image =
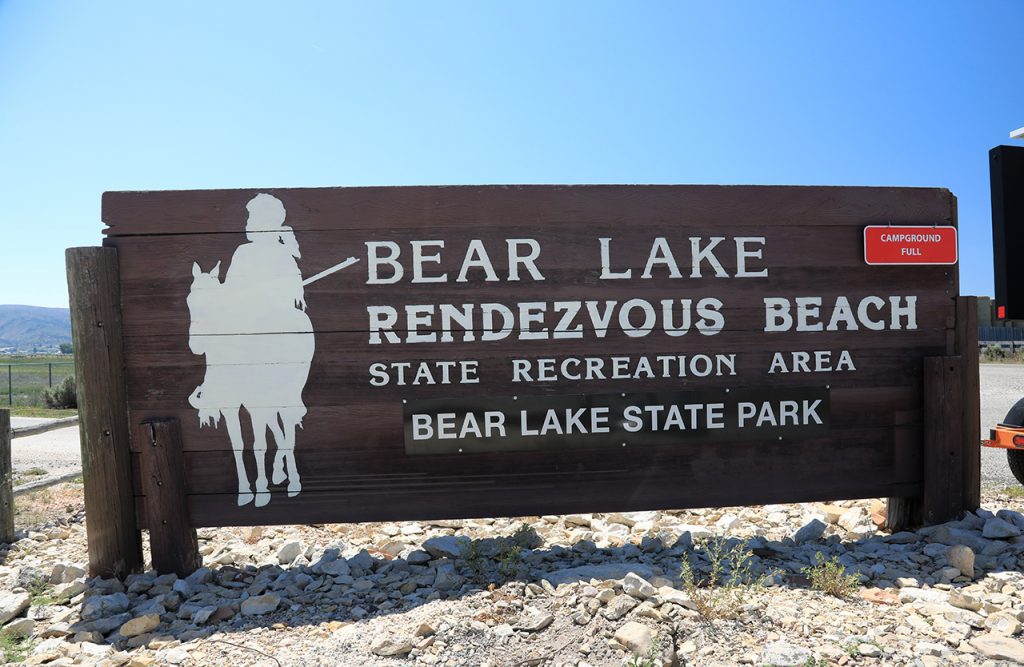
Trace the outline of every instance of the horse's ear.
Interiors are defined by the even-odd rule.
[[[200,267],[197,262],[193,262],[192,268],[192,272],[193,278],[197,278],[201,275],[202,271]]]
[[[210,273],[214,278],[219,278],[220,267],[221,263],[219,260],[211,270]]]

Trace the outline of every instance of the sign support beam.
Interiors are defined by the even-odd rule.
[[[84,247],[66,250],[66,261],[75,362],[86,513],[90,518],[88,534],[89,572],[90,576],[121,577],[142,570],[143,562],[140,533],[137,527],[131,468],[123,347],[118,252],[114,248]]]

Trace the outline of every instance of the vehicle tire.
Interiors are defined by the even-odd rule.
[[[1024,450],[1006,449],[1007,459],[1010,470],[1019,483],[1024,484]]]

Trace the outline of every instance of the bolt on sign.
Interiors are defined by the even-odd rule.
[[[942,189],[813,187],[627,186],[468,186],[117,192],[104,194],[105,245],[118,249],[129,421],[176,419],[180,423],[185,502],[191,526],[418,519],[668,508],[921,494],[923,481],[922,359],[946,353],[956,318],[957,266],[866,266],[863,230],[874,225],[955,226],[955,199]],[[147,502],[136,453],[136,496]]]

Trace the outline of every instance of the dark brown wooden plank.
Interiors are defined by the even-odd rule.
[[[304,492],[292,500],[283,493],[276,493],[265,508],[237,507],[233,495],[195,495],[188,498],[190,512],[199,518],[200,526],[229,526],[294,524],[298,516],[306,523],[324,523],[498,517],[569,513],[682,509],[700,507],[824,501],[868,497],[883,497],[895,494],[920,495],[922,483],[888,482],[878,479],[848,479],[841,475],[817,476],[794,475],[790,487],[767,489],[742,483],[747,479],[737,479],[735,484],[704,488],[680,485],[679,480],[649,477],[626,487],[629,493],[608,494],[604,491],[617,480],[611,479],[588,486],[574,484],[574,494],[559,493],[553,484],[517,486],[513,489],[491,488],[455,494],[448,488],[430,488],[362,496],[340,490],[328,492]],[[136,498],[137,506],[144,506],[146,499]]]
[[[289,211],[289,224],[298,227],[317,225],[323,229],[385,229],[396,226],[416,228],[440,225],[469,225],[479,228],[499,228],[524,224],[591,224],[596,220],[611,224],[675,225],[690,220],[710,229],[755,218],[760,226],[806,224],[951,224],[950,191],[936,188],[725,186],[620,186],[541,186],[490,186],[257,189],[145,192],[108,192],[103,194],[103,220],[109,227],[107,235],[198,233],[237,230],[237,221],[246,219],[245,203],[262,191],[279,197]]]
[[[307,278],[351,256],[360,261],[320,283],[329,286],[360,282],[368,292],[386,292],[390,285],[413,285],[412,241],[443,241],[443,247],[430,247],[423,252],[438,257],[423,264],[425,274],[438,280],[418,285],[432,292],[444,287],[470,289],[501,281],[506,289],[525,288],[540,282],[556,285],[569,279],[601,281],[605,285],[627,282],[664,282],[681,286],[707,286],[731,281],[757,283],[776,274],[808,268],[808,255],[820,265],[871,274],[943,276],[951,267],[938,266],[867,266],[864,262],[862,225],[786,227],[734,226],[718,231],[688,226],[603,226],[599,224],[573,228],[553,224],[546,227],[506,227],[499,230],[481,230],[478,235],[456,226],[426,229],[348,230],[327,231],[296,229],[293,236],[302,253],[297,264]],[[107,238],[105,245],[118,248],[127,257],[147,258],[148,263],[134,262],[123,267],[127,293],[138,283],[160,272],[170,279],[190,280],[193,260],[208,272],[219,261],[225,271],[237,247],[247,242],[244,218],[237,220],[236,231],[230,233],[133,236]],[[367,284],[369,268],[368,242],[395,243],[403,275],[395,283]],[[540,281],[524,271],[519,280],[510,282],[507,239],[528,239],[539,243],[538,255],[533,262],[541,277]],[[464,282],[456,281],[472,241],[481,242],[498,281],[487,281],[481,268],[468,269]],[[674,277],[665,263],[653,263],[649,276],[643,278],[655,241],[662,238],[679,272]],[[713,254],[727,275],[721,275],[705,260],[699,263],[698,275],[694,275],[692,239],[697,237],[701,248],[714,244]],[[737,239],[763,239],[746,243],[760,254],[743,262],[748,271],[768,271],[766,276],[738,276]],[[631,270],[631,280],[601,278],[602,239],[609,239],[607,252],[611,267],[616,273]],[[393,274],[385,264],[379,274],[390,280]]]
[[[958,518],[964,507],[963,470],[963,393],[962,384],[963,362],[960,356],[928,357],[924,361],[924,476],[923,521],[928,525],[946,522]]]
[[[332,406],[311,406],[303,421],[303,428],[297,435],[297,446],[303,450],[314,449],[374,450],[390,446],[401,451],[402,435],[402,402],[389,400],[376,402],[356,402]],[[919,386],[873,387],[862,388],[835,387],[830,394],[833,427],[840,428],[863,426],[900,426],[921,423],[921,391]],[[201,427],[195,410],[189,406],[173,408],[132,409],[132,419],[138,421],[162,417],[175,417],[181,421],[185,451],[228,450],[228,440],[223,422],[216,428],[209,426]],[[381,464],[387,461],[391,453],[381,453]],[[140,445],[132,442],[136,452]],[[344,429],[339,431],[338,424],[344,424]]]
[[[808,467],[829,474],[842,471],[852,479],[866,481],[874,478],[917,482],[921,480],[920,423],[894,427],[843,428],[824,438],[727,443],[681,443],[673,446],[633,444],[626,448],[551,450],[539,452],[494,452],[469,455],[448,454],[407,458],[384,447],[338,448],[296,448],[296,457],[304,491],[342,489],[386,495],[389,489],[480,486],[511,489],[523,481],[559,479],[567,483],[582,482],[601,474],[620,479],[621,485],[610,484],[608,494],[657,474],[677,474],[701,486],[730,485],[736,475],[760,479],[748,482],[763,487],[785,486],[791,468]],[[186,451],[187,491],[190,495],[237,493],[238,487],[232,452],[227,445],[216,451]],[[243,456],[250,480],[255,477],[252,446],[247,443]],[[268,469],[274,450],[265,455]]]
[[[149,529],[153,568],[160,573],[174,573],[181,577],[187,576],[202,565],[195,528],[191,525],[185,494],[185,468],[180,426],[176,418],[139,422],[134,428],[135,442],[140,444],[140,488],[146,495],[146,524]]]
[[[980,438],[981,423],[980,418],[980,378],[978,336],[978,298],[973,296],[966,296],[957,298],[957,354],[963,359],[962,402],[963,414],[962,419],[963,433],[962,437],[963,449],[963,479],[964,509],[972,511],[980,506],[981,483]]]
[[[851,350],[851,356],[857,365],[857,370],[810,373],[767,374],[774,352],[752,352],[736,354],[736,375],[729,375],[729,369],[723,362],[720,376],[699,377],[691,374],[686,377],[612,379],[611,356],[604,356],[606,380],[576,380],[563,376],[556,380],[540,382],[536,365],[531,371],[534,382],[513,382],[512,362],[508,358],[490,357],[478,359],[480,384],[458,384],[458,372],[450,373],[451,384],[418,384],[370,386],[369,363],[356,361],[318,364],[311,370],[302,398],[305,407],[359,406],[355,413],[364,412],[363,406],[385,403],[400,409],[401,400],[469,396],[531,396],[565,394],[603,394],[627,391],[681,390],[720,387],[780,387],[829,386],[835,389],[858,389],[916,385],[921,370],[921,360],[906,348],[901,350]],[[189,408],[188,397],[204,380],[204,369],[199,361],[176,365],[162,364],[132,369],[128,384],[135,398],[130,404],[132,410],[176,410]],[[943,348],[937,346],[919,349],[921,353],[942,354]],[[663,369],[653,360],[659,374]],[[416,380],[411,374],[406,376],[407,381]],[[436,380],[444,379],[438,370]],[[403,362],[409,358],[395,358]]]
[[[68,248],[66,255],[70,310],[74,349],[86,513],[95,519],[88,524],[89,569],[92,576],[123,576],[141,569],[143,561],[134,504],[130,500],[133,494],[125,388],[117,252],[114,248]]]

